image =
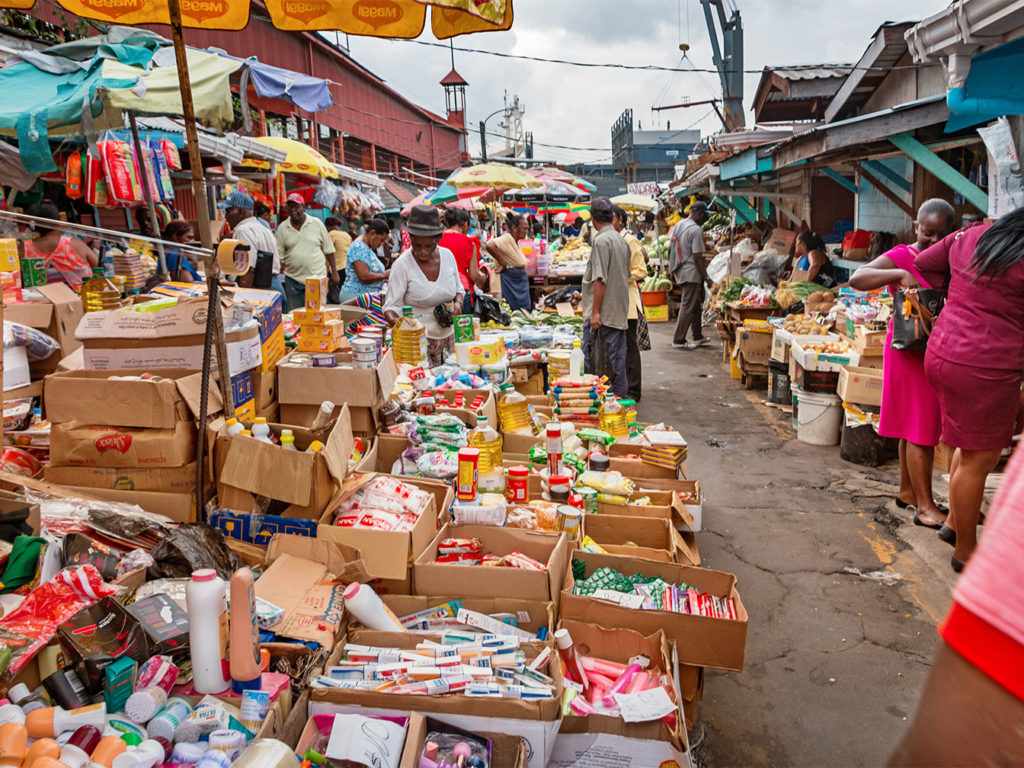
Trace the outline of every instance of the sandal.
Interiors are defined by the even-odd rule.
[[[951,566],[955,573],[961,573],[964,569],[965,563],[959,560],[956,556],[951,556]]]
[[[956,541],[956,531],[948,525],[943,524],[938,531],[937,536],[939,539],[948,544],[955,547]]]
[[[902,510],[905,510],[913,506],[913,504],[910,504],[902,500],[898,497],[895,497],[894,499],[896,507]]]
[[[946,525],[943,523],[930,523],[926,522],[920,518],[918,512],[915,510],[913,517],[913,521],[916,526],[926,527],[927,528],[936,530],[940,530]]]

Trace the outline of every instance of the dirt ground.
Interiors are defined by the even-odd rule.
[[[733,573],[750,617],[743,673],[707,671],[698,720],[690,737],[695,761],[706,768],[735,766],[882,766],[912,715],[938,641],[936,629],[949,604],[954,577],[949,565],[950,548],[892,504],[899,476],[896,464],[872,468],[841,461],[838,447],[822,448],[798,442],[789,414],[763,405],[765,390],[748,391],[730,377],[717,339],[707,348],[684,352],[671,347],[671,323],[651,324],[653,350],[644,353],[644,396],[638,410],[641,420],[677,425],[689,442],[687,473],[701,483],[705,497],[702,532],[697,537],[704,566]],[[946,485],[936,472],[936,493],[945,499]]]

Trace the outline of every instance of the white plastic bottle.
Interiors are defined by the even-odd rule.
[[[584,372],[584,357],[580,341],[574,341],[572,349],[570,353],[569,362],[569,375],[573,377],[581,377]]]
[[[226,431],[228,436],[233,436],[238,434],[243,431],[243,426],[236,418],[232,417],[226,421]]]
[[[189,623],[189,635],[193,673],[193,685],[197,693],[210,694],[225,691],[230,685],[227,657],[229,630],[227,603],[227,583],[219,577],[214,569],[201,569],[194,572],[186,590],[186,600]]]
[[[383,602],[370,586],[353,581],[343,592],[344,607],[367,628],[382,631],[393,631],[402,632],[406,631],[395,615]]]
[[[257,417],[254,421],[251,431],[254,438],[263,442],[272,444],[272,440],[270,438],[270,430],[265,417]]]
[[[165,761],[165,748],[160,742],[153,739],[146,739],[137,746],[129,749],[114,758],[111,768],[149,768]]]

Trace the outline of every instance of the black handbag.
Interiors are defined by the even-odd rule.
[[[893,316],[891,349],[902,351],[922,351],[926,348],[927,342],[944,302],[942,294],[938,291],[931,289],[897,289],[893,303]]]

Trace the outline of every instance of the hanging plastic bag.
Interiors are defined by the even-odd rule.
[[[163,139],[159,141],[159,149],[163,156],[166,165],[169,170],[181,170],[182,166],[178,148],[168,139]]]
[[[340,196],[338,187],[334,184],[326,179],[321,180],[313,196],[313,202],[329,210],[334,210],[337,206]]]
[[[83,166],[82,153],[75,151],[69,157],[66,166],[66,196],[72,199],[78,199],[82,198],[84,189]]]
[[[136,162],[136,167],[144,170],[145,174],[139,172],[140,183],[143,175],[148,183],[150,198],[155,201],[161,200],[159,185],[156,171],[153,162],[152,154],[148,142],[140,142],[141,156],[134,152],[134,146],[132,147]],[[145,195],[141,198],[145,201]]]
[[[159,198],[164,202],[173,202],[174,198],[174,191],[167,163],[163,152],[160,150],[159,143],[154,140],[150,140],[149,145],[152,157],[154,170],[157,180],[157,185],[159,192]]]
[[[106,139],[98,143],[109,193],[114,202],[124,205],[133,205],[142,202],[142,191],[133,153],[127,143],[114,139]]]
[[[88,204],[99,207],[108,207],[112,205],[101,159],[93,156],[87,152],[85,159],[85,199]]]

